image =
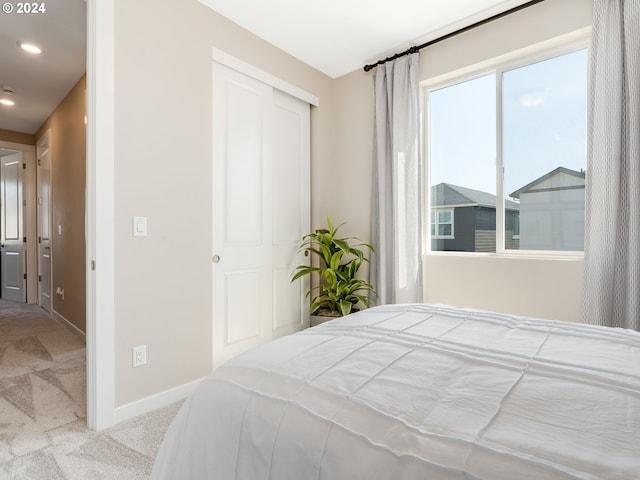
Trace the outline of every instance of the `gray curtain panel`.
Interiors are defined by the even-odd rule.
[[[640,0],[594,0],[594,11],[591,58],[586,199],[584,317],[586,323],[640,330]]]
[[[370,299],[373,304],[422,302],[422,273],[421,269],[422,239],[422,220],[420,139],[419,53],[415,53],[378,66],[374,77],[375,95],[374,156],[372,207],[372,242],[377,252],[371,256],[370,277],[378,295]]]

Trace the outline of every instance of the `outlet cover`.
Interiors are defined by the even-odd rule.
[[[142,346],[134,347],[133,350],[132,361],[133,359],[133,367],[138,367],[147,364],[146,353],[146,345]]]

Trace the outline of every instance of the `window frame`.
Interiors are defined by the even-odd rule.
[[[503,120],[502,87],[504,73],[519,68],[585,49],[591,50],[591,29],[590,27],[499,56],[483,62],[459,69],[422,81],[420,85],[421,91],[423,110],[424,171],[425,192],[423,200],[425,212],[431,212],[431,193],[430,171],[431,161],[429,144],[431,127],[430,110],[430,92],[458,84],[492,74],[496,75],[496,227],[496,253],[470,252],[451,252],[432,250],[432,239],[439,239],[431,234],[431,221],[424,231],[424,253],[430,255],[458,255],[551,258],[584,258],[584,251],[529,250],[505,249],[505,208],[504,185],[503,136],[502,124]]]
[[[431,233],[431,225],[436,225],[436,232],[438,231],[437,226],[442,225],[451,225],[451,235],[440,235],[436,234],[431,236],[432,239],[455,239],[455,208],[445,207],[447,208],[437,208],[431,211],[431,213],[436,213],[435,217],[437,221],[434,223],[430,222],[429,231]],[[441,223],[439,221],[439,213],[445,211],[450,212],[451,218],[451,222]]]

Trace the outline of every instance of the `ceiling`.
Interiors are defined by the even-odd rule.
[[[42,125],[60,102],[84,74],[86,67],[86,4],[84,0],[56,0],[41,3],[45,6],[45,12],[25,14],[11,13],[0,13],[0,86],[14,88],[15,94],[5,95],[0,87],[0,98],[7,98],[15,102],[14,107],[0,105],[0,129],[10,130],[32,134]],[[43,54],[33,56],[22,51],[16,42],[28,42],[36,44],[43,49]],[[16,6],[19,2],[7,2],[3,4]]]
[[[364,65],[412,46],[428,41],[524,3],[526,0],[326,0],[319,2],[292,0],[198,0],[204,4],[270,43],[320,71],[335,78],[358,69]],[[86,71],[86,0],[56,0],[43,3],[47,12],[27,14],[0,13],[0,86],[11,87],[16,91],[11,95],[3,94],[0,87],[0,98],[9,98],[16,103],[11,107],[0,105],[0,129],[34,134],[59,103]],[[45,52],[38,56],[27,55],[16,44],[20,41],[29,41],[41,46]]]
[[[335,78],[358,69],[381,58],[434,39],[527,2],[527,0],[327,0],[317,1],[283,0],[198,0],[204,4],[270,43],[278,47],[311,66]]]

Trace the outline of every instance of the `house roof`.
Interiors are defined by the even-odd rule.
[[[432,206],[437,207],[450,206],[448,207],[461,206],[479,206],[492,208],[496,209],[496,196],[490,193],[459,186],[447,183],[441,183],[431,187],[432,199]],[[508,210],[519,210],[519,204],[505,198],[505,205]]]
[[[577,171],[573,170],[563,167],[557,167],[557,168],[538,178],[526,185],[512,193],[509,195],[513,198],[518,198],[523,193],[533,189],[540,184],[544,182],[557,175],[564,174],[583,180],[585,179],[586,175],[584,171]]]

